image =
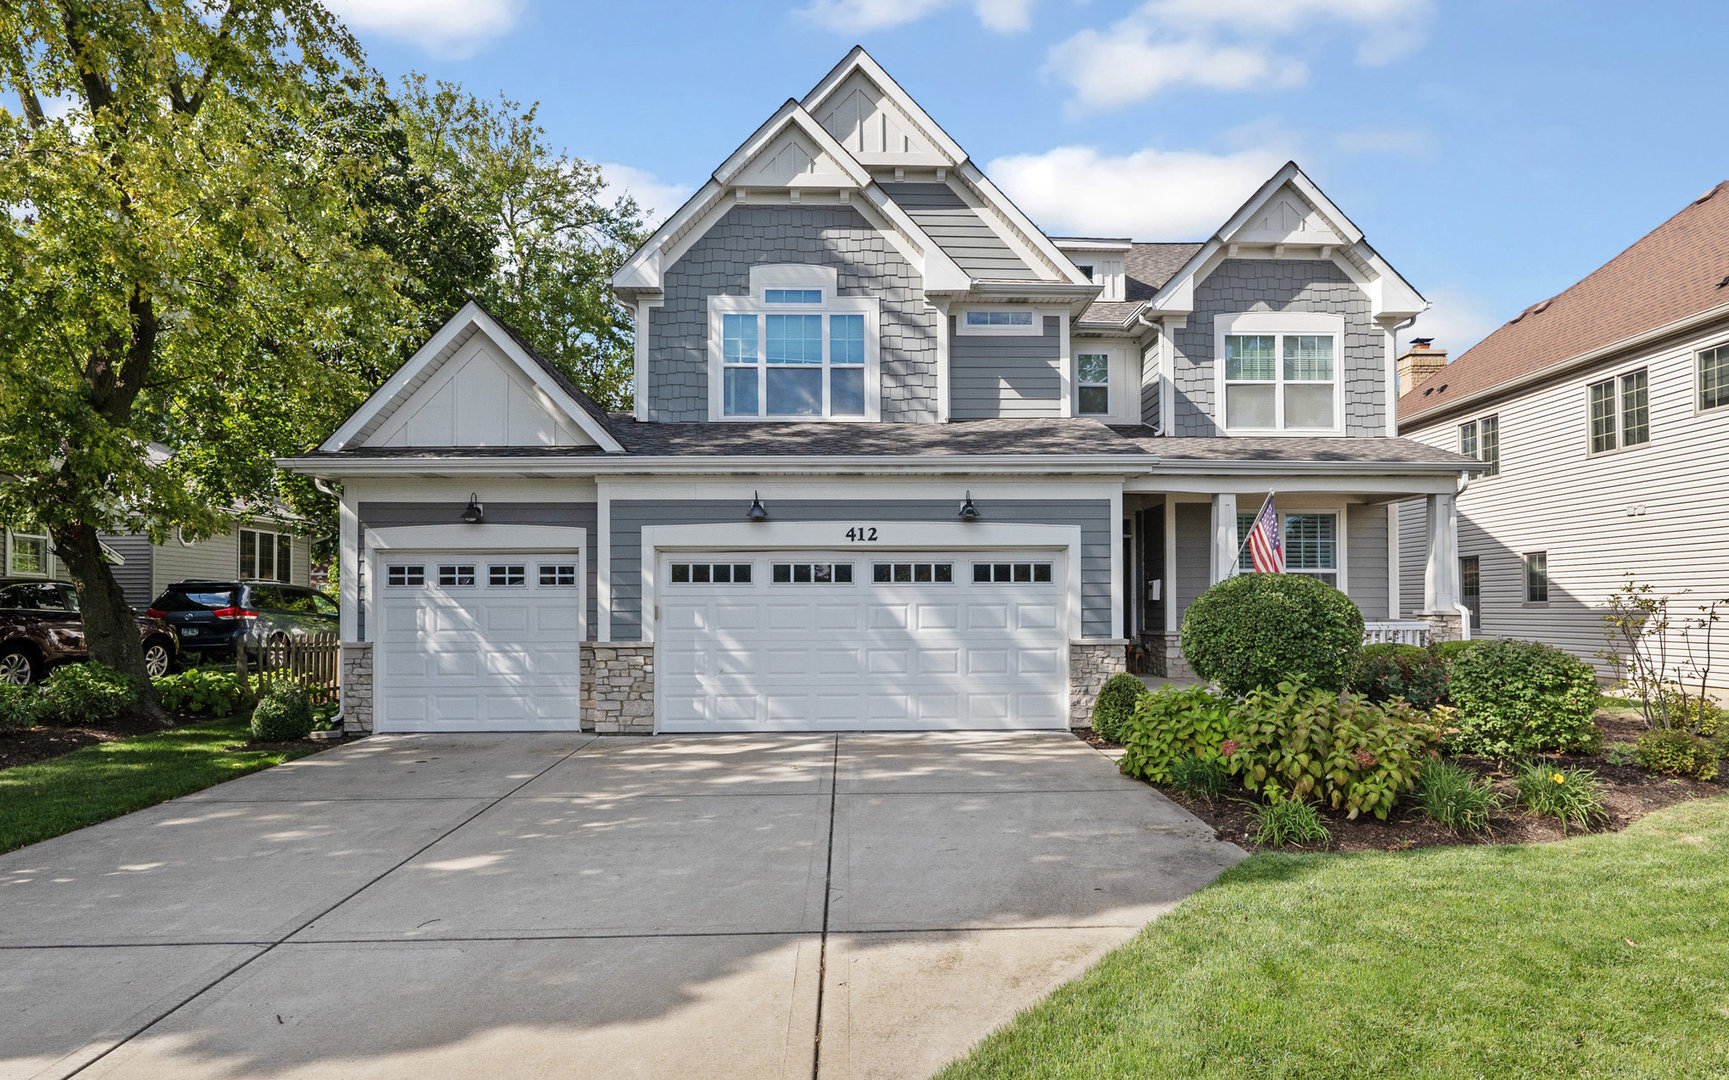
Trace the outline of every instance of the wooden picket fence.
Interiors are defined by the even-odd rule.
[[[307,687],[315,704],[331,703],[338,700],[340,687],[340,657],[339,634],[316,634],[266,645],[261,652],[261,682],[287,678],[300,682]]]

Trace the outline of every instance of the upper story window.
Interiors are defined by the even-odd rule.
[[[1273,431],[1335,432],[1341,429],[1342,406],[1340,368],[1343,337],[1342,317],[1315,313],[1256,313],[1215,320],[1219,330],[1219,371],[1224,427],[1234,432]]]
[[[1041,321],[1036,310],[1029,308],[992,308],[968,310],[962,313],[957,329],[957,333],[969,335],[992,334],[1023,336],[1039,336],[1042,332]]]
[[[1488,466],[1481,475],[1496,476],[1499,472],[1499,431],[1497,414],[1462,423],[1459,428],[1459,452],[1463,455],[1476,458]]]
[[[1699,352],[1698,363],[1698,408],[1702,411],[1729,406],[1729,343]]]
[[[1592,384],[1588,388],[1590,448],[1593,454],[1644,444],[1650,440],[1648,374],[1645,368]]]
[[[1078,353],[1076,359],[1077,378],[1076,391],[1077,412],[1082,415],[1108,415],[1111,411],[1110,378],[1111,356],[1107,353]]]
[[[266,581],[285,580],[289,572],[290,551],[288,538],[274,532],[244,528],[239,530],[239,576],[245,580],[262,580]]]
[[[760,266],[751,270],[751,296],[710,296],[710,419],[875,419],[878,408],[877,300],[839,297],[837,270],[830,267],[800,265]]]

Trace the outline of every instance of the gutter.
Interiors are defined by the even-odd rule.
[[[1411,415],[1409,419],[1414,423],[1421,422],[1425,424],[1446,418],[1454,410],[1463,410],[1482,401],[1568,374],[1577,369],[1587,367],[1621,352],[1637,348],[1729,316],[1729,303],[1725,303],[1554,363],[1546,367],[1485,388]]]
[[[926,475],[940,474],[1113,473],[1138,474],[1158,465],[1160,459],[1150,453],[1121,454],[1056,457],[1048,455],[956,455],[937,457],[930,455],[867,456],[863,455],[708,456],[702,455],[569,458],[502,457],[481,459],[460,457],[360,458],[333,460],[326,458],[289,457],[274,459],[277,467],[320,477],[437,472],[480,475],[507,471],[518,474],[612,475],[664,472],[683,474],[739,474],[884,473]]]

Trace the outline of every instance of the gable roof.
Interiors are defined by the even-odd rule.
[[[320,451],[331,452],[352,448],[382,427],[444,363],[477,334],[484,334],[512,362],[588,437],[606,452],[622,452],[624,448],[613,433],[606,412],[527,343],[521,335],[486,310],[478,301],[470,299],[320,446]]]
[[[1533,305],[1400,397],[1397,415],[1406,421],[1478,399],[1498,390],[1564,367],[1595,352],[1711,311],[1729,316],[1729,180],[1714,187],[1586,277],[1554,297]]]
[[[1205,245],[1200,242],[1133,242],[1124,256],[1125,272],[1125,299],[1121,301],[1094,301],[1081,316],[1082,321],[1126,325],[1165,284]]]

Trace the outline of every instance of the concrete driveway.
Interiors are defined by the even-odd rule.
[[[928,1074],[1243,856],[1152,789],[1120,777],[1111,761],[1065,733],[622,738],[549,735],[375,737],[0,857],[0,1077],[345,1077],[914,1077]]]

